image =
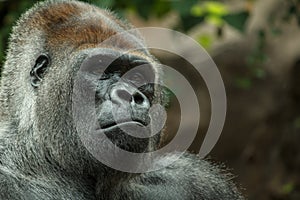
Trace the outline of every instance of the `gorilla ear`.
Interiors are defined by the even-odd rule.
[[[41,54],[37,59],[35,63],[35,64],[30,72],[31,80],[31,85],[36,88],[37,87],[39,86],[40,82],[44,76],[44,72],[45,73],[50,62],[50,59],[48,55],[46,54]]]

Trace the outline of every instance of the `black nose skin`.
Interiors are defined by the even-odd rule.
[[[140,91],[136,88],[126,83],[121,83],[112,87],[110,91],[110,99],[113,103],[118,105],[120,106],[124,105],[125,106],[129,104],[132,109],[135,110],[142,110],[147,112],[148,111],[150,107],[150,103],[147,97]]]

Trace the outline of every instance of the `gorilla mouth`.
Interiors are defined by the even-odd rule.
[[[149,145],[149,138],[141,138],[143,137],[147,137],[151,132],[149,128],[147,127],[147,123],[141,120],[132,120],[130,121],[123,121],[118,123],[114,122],[108,123],[104,125],[102,125],[98,130],[97,128],[98,133],[105,134],[108,139],[115,145],[122,149],[130,152],[141,153],[146,151]]]
[[[147,123],[141,120],[134,120],[132,121],[123,121],[118,123],[114,122],[109,123],[102,125],[99,126],[101,127],[97,130],[102,130],[107,131],[105,130],[109,131],[111,129],[117,128],[117,127],[125,125],[135,125],[140,127],[144,127],[147,126]]]

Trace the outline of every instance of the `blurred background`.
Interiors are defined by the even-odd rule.
[[[226,0],[212,1],[190,0],[129,0],[125,1],[111,0],[87,0],[92,4],[111,9],[121,17],[126,18],[137,27],[152,26],[170,28],[185,33],[193,38],[206,49],[217,65],[222,75],[227,93],[227,117],[222,134],[216,146],[209,155],[209,159],[219,163],[224,163],[235,176],[235,180],[249,200],[300,200],[300,194],[300,0]],[[201,109],[201,117],[199,132],[189,150],[197,154],[208,126],[210,115],[210,99],[205,84],[200,75],[195,72],[188,62],[179,56],[154,50],[153,52],[162,62],[176,69],[186,76],[197,93]],[[38,1],[22,0],[0,0],[0,70],[3,65],[9,34],[19,15]],[[171,97],[166,139],[166,143],[171,140],[178,126],[180,113],[176,104],[176,99]],[[189,52],[189,47],[183,47],[185,51]],[[158,34],[157,39],[161,40]]]

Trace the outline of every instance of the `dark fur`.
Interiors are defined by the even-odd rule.
[[[114,34],[132,27],[117,18],[109,12],[87,4],[74,1],[63,0],[57,1],[52,1],[40,3],[23,15],[13,30],[5,64],[2,75],[0,98],[0,200],[8,200],[73,199],[83,200],[110,199],[195,199],[243,199],[231,181],[229,176],[222,174],[218,167],[187,153],[169,167],[153,172],[141,174],[131,174],[116,171],[105,166],[93,158],[81,143],[74,127],[71,111],[72,82],[78,68],[81,52],[96,48],[103,41]],[[51,65],[40,87],[36,89],[31,86],[29,73],[37,57],[42,53],[48,53],[51,57]],[[131,39],[119,37],[112,46],[100,46],[120,51],[139,46],[144,44],[139,35],[132,35]],[[153,59],[146,49],[131,52],[152,62]],[[170,155],[160,159],[159,162],[163,162],[175,155]],[[160,75],[160,69],[156,68],[156,74]]]

